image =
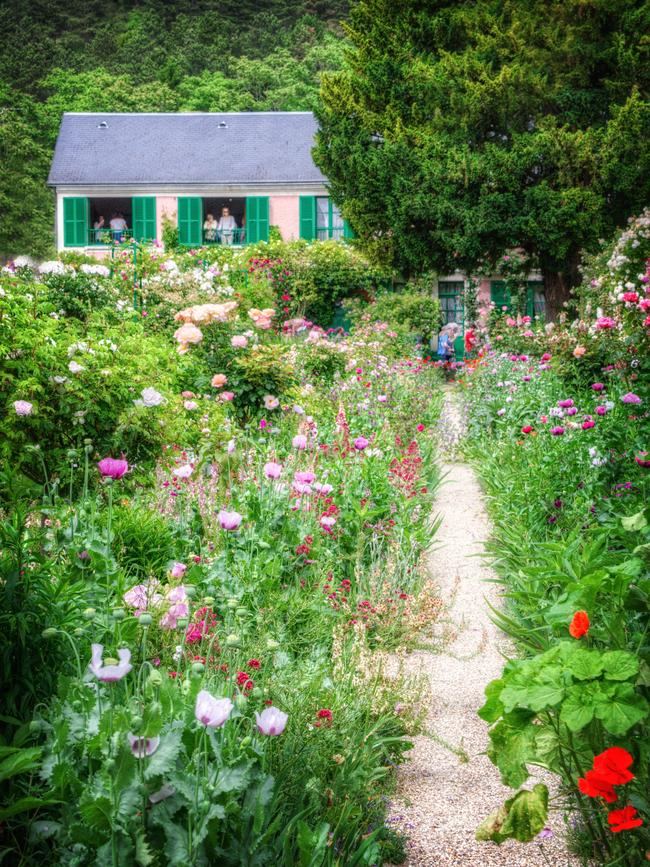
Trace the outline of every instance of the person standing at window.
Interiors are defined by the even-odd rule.
[[[215,242],[217,238],[217,232],[219,225],[212,214],[210,213],[206,215],[206,219],[203,225],[204,233],[204,240],[207,242]]]
[[[124,232],[128,229],[128,225],[122,213],[115,213],[110,221],[110,227],[113,240],[119,243],[123,240]]]
[[[237,227],[236,219],[231,215],[228,207],[222,207],[222,214],[218,222],[217,227],[220,240],[222,244],[232,245]]]

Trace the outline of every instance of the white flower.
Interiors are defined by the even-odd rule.
[[[81,264],[80,269],[84,274],[106,277],[110,277],[110,269],[103,265],[99,264],[95,265],[87,264]]]
[[[68,368],[71,373],[79,373],[86,369],[74,360],[69,363]]]
[[[65,267],[63,263],[57,260],[47,261],[41,264],[38,269],[39,274],[65,274]]]
[[[193,474],[193,469],[190,464],[186,464],[179,467],[173,470],[173,475],[174,475],[180,478],[188,478]]]
[[[142,405],[146,407],[154,407],[165,403],[165,397],[153,388],[149,387],[142,390],[141,394],[142,400]]]

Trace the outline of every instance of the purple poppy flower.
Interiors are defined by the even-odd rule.
[[[136,736],[129,732],[127,735],[131,750],[134,756],[139,759],[150,756],[157,750],[160,743],[160,737],[156,736],[151,738]]]
[[[632,392],[629,392],[621,396],[621,401],[626,404],[641,404],[642,400],[639,396]]]
[[[369,440],[362,436],[358,436],[353,442],[353,445],[356,450],[361,451],[365,450],[369,444]]]
[[[299,450],[305,450],[307,446],[307,440],[306,436],[300,434],[293,437],[292,442],[292,447]]]
[[[264,466],[264,473],[267,478],[272,479],[278,479],[280,476],[282,471],[282,467],[279,463],[273,462],[267,462]]]
[[[109,477],[114,480],[120,479],[128,472],[129,468],[128,462],[123,459],[115,459],[110,457],[106,457],[98,462],[98,469],[103,477]]]
[[[551,429],[550,433],[554,436],[560,436],[564,434],[565,433],[565,429],[561,426],[556,426],[552,428]]]

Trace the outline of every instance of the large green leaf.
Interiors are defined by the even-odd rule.
[[[508,800],[488,817],[479,827],[476,832],[476,839],[482,841],[490,840],[498,844],[511,837],[521,842],[528,842],[534,839],[545,826],[548,813],[548,791],[545,785],[537,784],[532,791],[526,790],[519,791],[513,798]]]
[[[21,773],[35,770],[38,766],[38,761],[40,758],[42,751],[40,747],[32,748],[19,749],[10,753],[0,763],[0,781],[4,780]]]
[[[156,751],[150,758],[141,760],[147,763],[145,769],[144,774],[145,780],[150,780],[157,776],[165,775],[171,772],[174,768],[182,746],[182,727],[170,728],[170,729],[160,735],[160,743]]]
[[[639,670],[639,661],[637,657],[629,652],[615,650],[604,653],[602,658],[605,677],[610,680],[622,681],[627,680],[637,674]]]
[[[79,812],[84,822],[88,825],[99,830],[109,830],[111,827],[112,808],[110,798],[106,795],[101,795],[82,801],[79,805]]]
[[[607,683],[601,696],[597,698],[595,716],[602,721],[605,728],[614,735],[623,735],[634,725],[646,717],[648,713],[648,705],[645,699],[635,691],[634,687],[628,683]]]
[[[560,721],[573,732],[578,732],[591,722],[595,714],[597,699],[602,694],[598,682],[589,684],[578,684],[570,688],[562,705],[560,716]]]
[[[504,712],[504,706],[500,699],[500,695],[505,685],[505,680],[500,678],[492,681],[486,686],[485,690],[486,700],[483,706],[479,709],[478,714],[480,718],[489,723],[495,722],[501,717]]]
[[[525,712],[513,712],[505,717],[489,733],[491,743],[487,751],[489,758],[499,769],[503,783],[513,788],[517,788],[527,779],[529,775],[526,765],[534,756],[534,741],[537,727],[531,723],[532,715]]]
[[[215,789],[215,794],[242,791],[247,787],[249,775],[249,770],[247,765],[236,765],[238,766],[226,767],[220,769],[217,777]]]
[[[602,673],[603,663],[599,651],[578,648],[572,655],[567,662],[567,666],[573,676],[579,680],[586,680],[596,678]]]
[[[61,803],[61,801],[53,798],[44,798],[32,796],[27,796],[13,802],[8,806],[0,810],[0,821],[3,821],[9,817],[41,807],[52,804]]]

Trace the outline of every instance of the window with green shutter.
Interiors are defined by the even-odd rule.
[[[149,242],[156,240],[156,201],[155,197],[142,197],[132,197],[132,206],[133,236],[136,241]]]
[[[249,244],[261,241],[268,241],[269,237],[269,198],[261,196],[250,196],[246,198],[246,240]]]
[[[502,312],[503,307],[509,307],[511,302],[510,295],[506,288],[505,281],[493,280],[490,285],[491,300],[498,312]]]
[[[84,197],[64,197],[63,202],[64,242],[64,247],[79,247],[88,245],[89,229],[89,206],[88,199]]]
[[[314,240],[316,237],[316,197],[312,196],[300,196],[299,207],[300,238],[307,240]]]
[[[201,197],[178,197],[178,230],[179,244],[189,246],[198,246],[202,245],[203,204]]]

